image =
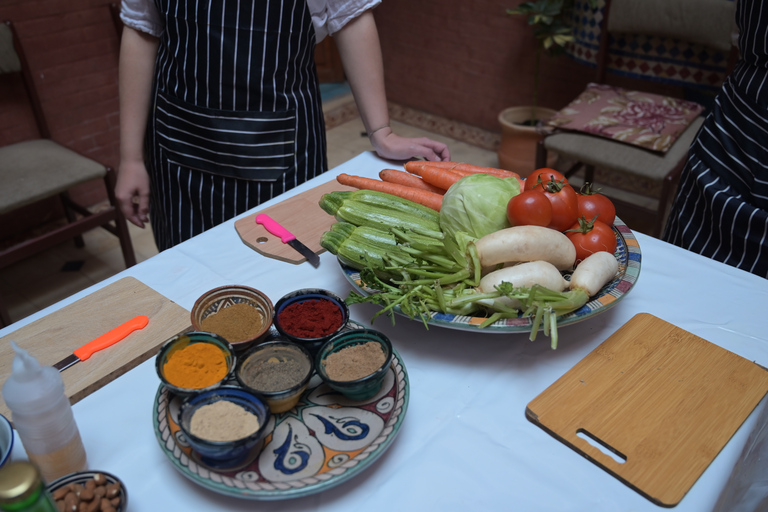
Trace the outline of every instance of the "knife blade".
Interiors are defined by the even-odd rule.
[[[308,260],[316,269],[319,265],[319,256],[311,250],[305,245],[299,241],[296,237],[285,228],[266,214],[258,214],[255,219],[257,223],[262,225],[270,233],[276,236],[280,237],[281,241],[291,246]]]
[[[120,341],[136,330],[141,329],[148,324],[148,317],[144,315],[139,315],[102,335],[77,349],[71,354],[52,366],[60,371],[60,372],[81,361],[87,360],[93,353],[104,349]]]

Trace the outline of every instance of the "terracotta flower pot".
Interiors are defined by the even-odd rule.
[[[539,107],[535,109],[531,106],[509,107],[502,111],[498,117],[502,132],[498,153],[499,164],[500,168],[514,171],[524,178],[535,169],[536,145],[543,136],[540,128],[523,124],[532,119],[532,111],[536,120],[547,120],[555,114],[555,110]]]

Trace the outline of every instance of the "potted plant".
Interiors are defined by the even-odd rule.
[[[539,128],[540,122],[553,116],[557,111],[539,106],[540,63],[543,54],[554,56],[560,55],[567,44],[573,40],[573,11],[576,0],[537,0],[520,3],[517,7],[507,10],[506,14],[525,16],[536,40],[533,75],[534,85],[532,106],[509,107],[499,114],[499,120],[502,130],[502,137],[498,152],[500,167],[518,172],[522,176],[527,176],[533,169],[535,158],[536,145],[543,135]],[[597,6],[597,0],[586,0],[592,9]]]

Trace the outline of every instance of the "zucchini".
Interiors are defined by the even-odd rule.
[[[340,208],[349,201],[353,201],[357,204],[367,205],[376,209],[384,209],[401,213],[410,217],[420,218],[439,225],[439,212],[415,202],[382,192],[361,189],[354,191],[336,191],[325,194],[320,201],[321,208],[328,213],[335,216]]]

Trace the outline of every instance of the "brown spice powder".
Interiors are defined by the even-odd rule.
[[[236,343],[248,340],[256,336],[262,328],[264,324],[264,319],[262,313],[257,309],[245,302],[230,305],[207,317],[202,320],[200,326],[203,331],[211,332],[219,335],[231,343]]]
[[[386,356],[379,343],[371,342],[367,342],[362,344],[346,347],[327,356],[323,361],[325,371],[329,378],[336,381],[351,381],[363,378],[371,374],[381,367],[386,362]]]
[[[268,392],[282,391],[291,388],[300,382],[310,369],[310,363],[302,354],[290,349],[274,348],[269,350],[270,355],[266,357],[262,354],[257,353],[244,362],[241,372],[241,377],[247,385],[259,391]]]
[[[203,406],[194,412],[190,421],[190,431],[193,435],[202,439],[221,442],[232,441],[244,438],[256,432],[260,427],[258,417],[240,406],[227,400],[220,400]]]

